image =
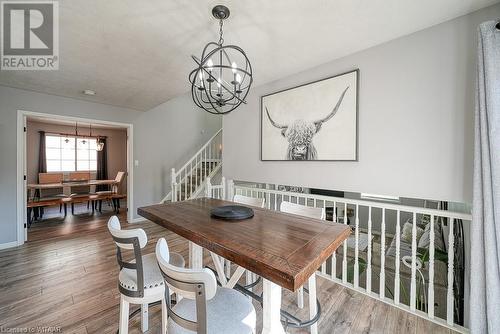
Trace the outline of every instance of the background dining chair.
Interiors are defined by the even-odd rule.
[[[111,190],[100,191],[96,191],[94,196],[92,196],[93,203],[93,208],[97,209],[97,204],[100,212],[102,209],[102,201],[105,200],[107,201],[109,206],[109,201],[112,200],[113,204],[114,211],[117,212],[120,206],[120,198],[125,198],[126,195],[120,196],[119,191],[122,183],[126,174],[124,171],[118,171],[115,179],[115,183],[112,185]]]
[[[108,222],[108,229],[112,236],[117,248],[117,261],[120,268],[119,276],[120,306],[119,334],[128,333],[129,308],[129,304],[137,304],[141,305],[141,328],[143,332],[148,331],[148,304],[153,302],[162,301],[162,308],[166,307],[165,296],[170,296],[170,294],[165,294],[164,280],[157,263],[156,258],[154,253],[142,255],[142,249],[147,245],[147,235],[143,229],[136,229],[122,230],[119,220],[117,216],[112,216]],[[185,266],[185,262],[182,256],[176,253],[171,253],[168,262],[177,267],[181,268]],[[133,259],[130,261],[125,261],[122,255],[122,251],[133,251]],[[164,333],[166,328],[166,316],[162,321],[162,333]]]
[[[63,187],[58,188],[44,189],[37,190],[38,194],[36,194],[37,200],[45,202],[45,201],[49,202],[57,199],[61,199],[65,197]],[[63,178],[63,173],[38,173],[38,180],[39,184],[43,184],[60,183],[62,184]],[[39,210],[40,218],[42,218],[44,211],[43,205]],[[59,203],[59,211],[62,212],[62,205],[63,204]]]
[[[170,289],[183,297],[176,305],[172,307],[169,300],[166,301],[166,307],[162,308],[162,316],[165,320],[169,316],[167,334],[185,334],[190,333],[207,334],[246,334],[255,333],[256,327],[256,313],[253,304],[242,294],[236,290],[217,286],[215,274],[209,268],[197,269],[186,269],[172,265],[170,260],[171,254],[165,239],[161,237],[156,244],[156,257],[161,271],[165,280],[167,295]]]
[[[265,198],[258,198],[241,195],[236,194],[233,198],[233,202],[263,208],[265,207]],[[247,270],[246,271],[246,286],[256,283],[257,279],[257,275]],[[229,260],[225,260],[226,272],[226,276],[230,277],[231,263]],[[249,287],[250,291],[253,291],[253,287]]]
[[[309,207],[304,205],[297,204],[285,201],[280,203],[280,211],[283,212],[298,215],[304,216],[309,218],[325,220],[326,218],[326,213],[324,208]],[[303,308],[303,287],[300,287],[297,291],[297,304],[299,308]]]

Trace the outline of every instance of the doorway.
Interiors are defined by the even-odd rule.
[[[18,179],[17,200],[18,246],[31,239],[27,237],[30,230],[34,231],[36,226],[37,235],[42,235],[46,232],[69,233],[80,224],[85,224],[100,221],[118,211],[130,222],[132,221],[133,191],[133,128],[131,124],[18,110],[18,152],[17,163]]]

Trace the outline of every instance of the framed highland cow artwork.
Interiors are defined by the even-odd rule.
[[[358,161],[358,92],[359,70],[355,70],[346,73],[270,94],[261,97],[261,161],[284,161],[288,160],[303,161]]]

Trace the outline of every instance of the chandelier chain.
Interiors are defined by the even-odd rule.
[[[218,44],[222,46],[224,42],[223,35],[223,21],[224,20],[220,19],[219,24],[220,29],[219,30],[219,40]]]

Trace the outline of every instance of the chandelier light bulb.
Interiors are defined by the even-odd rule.
[[[233,74],[236,74],[237,70],[237,66],[235,62],[232,62],[232,70]]]
[[[242,82],[242,78],[240,74],[238,72],[235,77],[235,79],[237,83],[241,83]]]
[[[206,65],[208,70],[211,72],[213,68],[213,62],[211,58],[207,61]]]

